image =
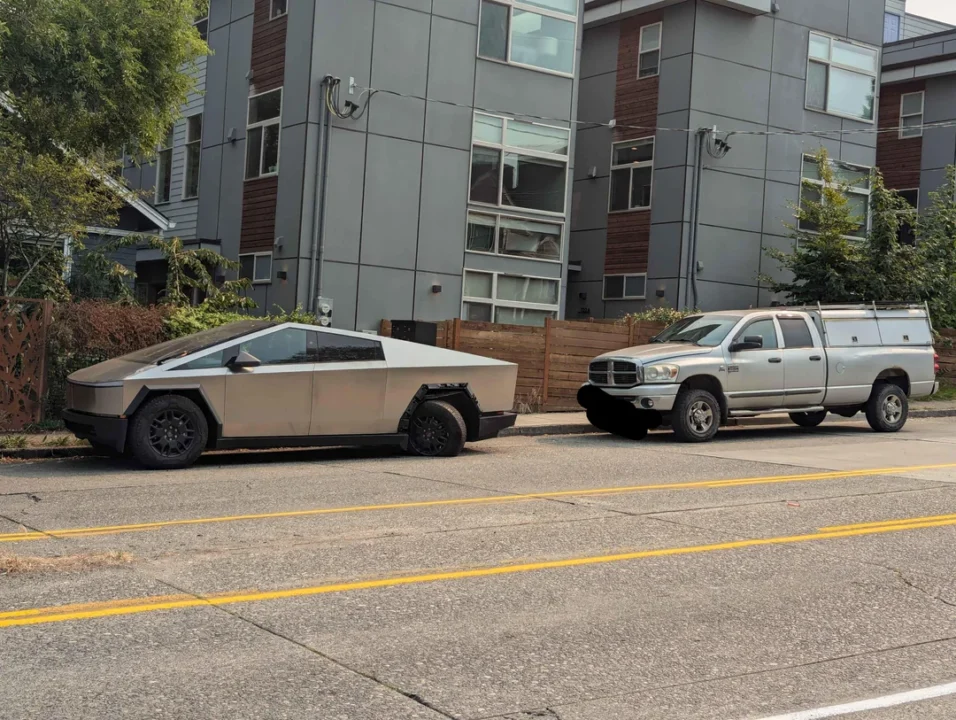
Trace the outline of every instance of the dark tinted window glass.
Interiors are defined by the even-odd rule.
[[[318,338],[317,361],[323,363],[374,361],[385,360],[381,342],[369,339],[360,338],[319,331]]]
[[[776,331],[772,320],[767,319],[754,322],[745,328],[738,339],[743,342],[744,337],[753,336],[759,336],[763,338],[763,350],[778,349]]]
[[[785,346],[788,348],[806,348],[813,347],[813,340],[806,322],[803,319],[797,318],[790,319],[778,318],[782,330]]]
[[[289,328],[282,330],[240,344],[240,351],[248,353],[256,358],[264,365],[298,364],[313,362],[310,344],[314,352],[314,333],[310,333],[305,330]]]
[[[624,297],[624,276],[605,276],[604,298],[609,299],[619,299]]]
[[[508,34],[508,20],[510,13],[510,8],[498,4],[485,1],[481,5],[481,12],[479,36],[479,56],[491,58],[503,61],[507,60]]]
[[[199,358],[174,369],[178,370],[197,370],[217,368],[224,366],[224,351],[219,351]]]
[[[915,230],[911,223],[906,219],[901,220],[898,232],[898,239],[901,244],[914,245],[916,240],[915,235]],[[915,190],[903,190],[899,191],[899,195],[904,199],[915,209],[918,207],[919,193],[919,189]]]

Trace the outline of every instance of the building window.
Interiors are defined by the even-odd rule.
[[[280,123],[282,104],[282,88],[250,97],[248,109],[246,175],[246,180],[275,175],[279,169],[280,137]]]
[[[270,283],[273,257],[271,252],[245,254],[239,255],[240,268],[239,275],[240,279],[246,279],[250,280],[255,284]]]
[[[560,288],[560,280],[494,273],[466,271],[463,280],[463,303],[462,316],[464,320],[538,326],[544,325],[546,318],[557,319]]]
[[[889,43],[901,40],[901,16],[897,14],[886,12],[884,15],[884,32],[883,43]]]
[[[660,67],[660,54],[662,30],[662,22],[640,28],[640,35],[638,73],[638,78],[652,77],[659,75]]]
[[[575,53],[578,0],[481,0],[478,55],[485,58],[536,68],[566,75],[573,75]]]
[[[288,0],[272,0],[270,14],[270,19],[276,19],[286,15],[287,13],[287,6]]]
[[[184,199],[193,199],[198,197],[201,154],[201,147],[203,120],[202,113],[187,118],[187,124],[184,181],[184,190],[183,195]]]
[[[915,229],[911,223],[903,219],[900,223],[898,231],[898,241],[902,244],[911,245],[915,245],[916,241]],[[914,210],[918,210],[919,202],[919,188],[915,189],[899,190],[898,193]]]
[[[863,238],[869,228],[870,216],[869,212],[871,168],[831,160],[830,164],[834,175],[834,179],[841,187],[845,185],[844,194],[847,198],[852,216],[861,219],[858,228],[849,236]],[[821,190],[825,184],[821,177],[816,157],[805,155],[803,159],[801,201],[821,202],[823,197]],[[818,229],[813,223],[801,219],[798,224],[800,230],[814,232]]]
[[[923,133],[924,91],[904,94],[901,96],[900,125],[899,135],[901,139],[922,137]]]
[[[653,178],[653,166],[655,138],[651,137],[613,144],[612,153],[609,210],[613,212],[647,209],[651,207]]]
[[[554,261],[560,261],[563,224],[542,222],[510,216],[469,213],[466,247],[469,252],[478,252]]]
[[[621,300],[625,299],[642,300],[646,298],[646,284],[647,278],[646,274],[630,274],[628,275],[605,275],[603,298],[607,300]]]
[[[208,37],[208,8],[205,13],[200,17],[195,17],[194,26],[197,30],[202,40],[206,41]]]
[[[568,160],[570,137],[569,129],[476,113],[474,121],[470,196],[471,202],[502,207],[510,207],[546,213],[564,215],[567,190]]]
[[[876,83],[879,64],[878,49],[811,32],[809,36],[809,54],[807,80],[806,108],[849,118],[872,122],[874,118]]]
[[[163,145],[158,151],[157,166],[156,204],[170,203],[171,197],[172,171],[173,144],[174,140],[173,129],[171,126]]]

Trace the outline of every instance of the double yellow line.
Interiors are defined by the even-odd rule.
[[[619,487],[577,489],[547,492],[411,502],[310,509],[306,510],[182,519],[132,524],[61,529],[0,534],[0,543],[96,536],[147,531],[194,525],[318,516],[324,515],[451,506],[494,504],[537,500],[636,493],[640,492],[706,489],[721,489],[754,485],[806,482],[858,477],[888,475],[920,471],[956,468],[956,463],[823,472],[804,474],[686,482],[623,486]]]
[[[956,514],[882,521],[824,528],[815,533],[701,545],[649,550],[512,565],[505,565],[453,571],[383,578],[270,591],[251,590],[202,596],[186,595],[171,595],[124,599],[104,602],[26,609],[0,613],[0,628],[33,625],[207,606],[223,606],[241,603],[260,602],[363,590],[488,577],[664,557],[687,555],[864,536],[956,525]]]

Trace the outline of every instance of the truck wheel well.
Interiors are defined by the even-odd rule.
[[[687,379],[681,385],[680,392],[690,389],[696,389],[703,390],[712,394],[718,401],[720,405],[722,422],[726,422],[729,412],[726,398],[724,394],[723,389],[718,379],[712,376],[706,375],[698,375]]]
[[[886,383],[895,385],[901,389],[909,397],[911,386],[908,374],[902,368],[891,368],[883,371],[876,378],[874,385],[878,385],[882,383]]]
[[[465,423],[467,431],[467,441],[472,442],[479,440],[481,410],[476,397],[466,383],[459,385],[423,385],[409,404],[400,422],[399,433],[407,433],[411,417],[420,405],[427,400],[441,400],[453,406],[461,415]]]
[[[221,434],[220,422],[212,411],[205,397],[199,389],[149,389],[143,388],[137,395],[126,414],[131,417],[140,407],[153,398],[164,395],[178,395],[187,398],[196,404],[198,408],[202,411],[207,423],[208,433],[207,448],[212,448]]]

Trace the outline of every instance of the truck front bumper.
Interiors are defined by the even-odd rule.
[[[607,388],[586,384],[580,388],[577,398],[580,405],[586,409],[590,409],[611,401],[621,401],[629,403],[639,410],[655,411],[665,413],[672,411],[680,386],[676,384],[652,384],[628,388]]]
[[[79,438],[110,448],[120,453],[125,451],[128,423],[128,419],[124,417],[94,415],[73,410],[65,410],[62,415],[65,426]]]

